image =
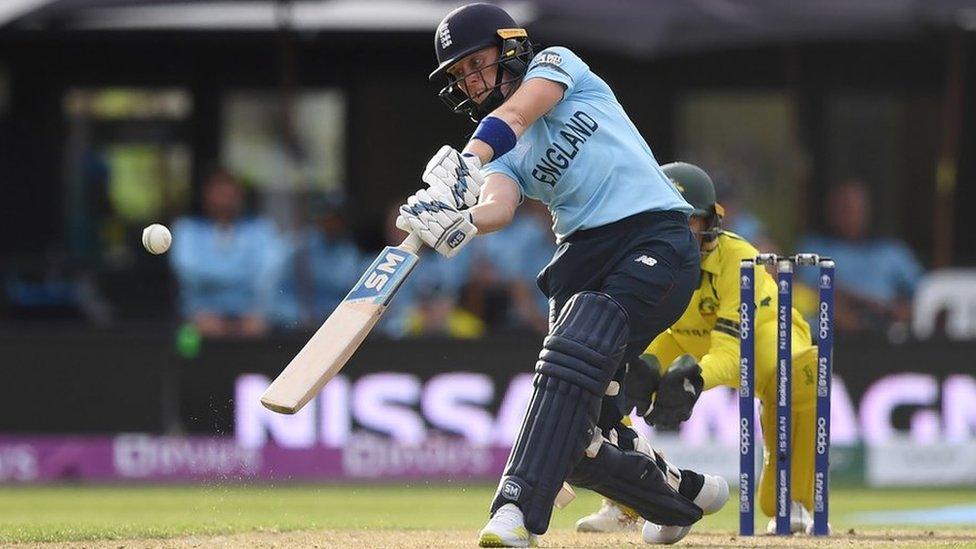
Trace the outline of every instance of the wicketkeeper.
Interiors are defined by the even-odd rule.
[[[713,183],[705,171],[688,163],[676,162],[662,166],[663,171],[694,209],[690,223],[700,244],[702,256],[699,284],[687,309],[677,322],[651,342],[642,358],[650,368],[643,370],[632,363],[628,388],[639,413],[652,425],[672,427],[689,418],[701,391],[720,386],[739,388],[739,280],[741,260],[756,257],[758,252],[748,241],[721,228],[723,209],[717,202]],[[792,489],[791,528],[793,532],[805,531],[812,523],[814,463],[815,395],[817,349],[812,343],[810,327],[795,307],[792,312],[793,395],[792,414]],[[756,317],[755,328],[756,393],[760,401],[765,459],[760,481],[759,499],[762,512],[772,518],[775,514],[776,431],[775,427],[776,409],[777,285],[772,276],[761,266],[757,266],[755,280]],[[583,531],[610,531],[634,527],[637,520],[632,512],[611,502],[606,502],[601,510],[580,520],[576,526]],[[767,530],[775,531],[775,520],[770,520]]]
[[[544,201],[551,213],[559,248],[537,281],[550,302],[550,329],[535,367],[534,391],[479,541],[482,546],[527,546],[548,529],[554,499],[564,480],[622,502],[644,518],[660,524],[688,526],[701,518],[692,484],[679,471],[662,468],[654,458],[613,434],[623,415],[623,364],[638,357],[653,338],[675,322],[685,309],[699,276],[699,250],[687,221],[692,208],[664,175],[650,150],[606,83],[567,47],[553,47],[536,51],[524,30],[503,10],[490,4],[470,4],[449,13],[437,28],[433,40],[438,63],[430,79],[446,82],[439,95],[451,110],[479,122],[471,140],[459,151],[445,145],[430,161],[422,178],[428,186],[416,192],[401,208],[397,226],[415,233],[438,252],[450,258],[477,234],[498,230],[508,224],[524,197]],[[408,140],[410,128],[398,128]]]

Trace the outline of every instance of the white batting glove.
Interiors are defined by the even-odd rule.
[[[477,228],[473,225],[470,212],[459,210],[447,203],[432,196],[425,188],[410,197],[405,205],[401,206],[396,224],[399,228],[416,234],[429,246],[446,257],[451,257],[458,253],[477,233]]]
[[[465,156],[450,146],[445,145],[438,151],[428,163],[421,179],[429,186],[428,190],[431,196],[453,206],[457,210],[471,207],[477,204],[484,181],[480,159],[475,155]]]

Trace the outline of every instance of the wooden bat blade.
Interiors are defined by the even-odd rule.
[[[284,414],[294,414],[312,399],[343,367],[362,342],[385,311],[389,302],[418,261],[416,251],[420,241],[411,235],[398,247],[385,248],[341,303],[262,395],[261,402],[267,409]]]
[[[261,402],[267,408],[283,414],[293,414],[300,409],[320,391],[328,381],[338,373],[362,342],[382,315],[385,307],[366,303],[348,303],[342,302],[262,395]]]

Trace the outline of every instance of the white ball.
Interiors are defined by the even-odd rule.
[[[159,224],[152,224],[145,228],[142,234],[142,243],[146,250],[153,254],[158,255],[166,252],[170,247],[172,241],[172,237],[170,231],[166,226]]]

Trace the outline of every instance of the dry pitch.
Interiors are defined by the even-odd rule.
[[[231,535],[203,536],[192,536],[164,539],[132,539],[28,544],[33,547],[56,548],[208,548],[266,547],[271,548],[327,548],[338,547],[361,548],[389,548],[408,549],[434,547],[478,547],[472,531],[440,530],[398,531],[362,531],[322,530],[277,533],[271,532],[254,532]],[[676,546],[683,547],[912,547],[976,547],[976,533],[963,530],[939,533],[904,530],[878,530],[857,534],[842,534],[823,539],[798,536],[791,538],[764,536],[745,538],[728,533],[703,533],[690,535]],[[564,530],[547,533],[540,543],[540,547],[573,547],[590,548],[613,547],[649,547],[641,542],[638,534],[579,534]]]
[[[475,547],[477,531],[483,523],[492,487],[447,485],[403,487],[321,486],[250,486],[213,485],[180,487],[61,487],[0,489],[0,546],[123,548],[176,547],[351,547],[356,548]],[[828,539],[797,536],[789,539],[770,536],[744,538],[734,535],[738,517],[733,505],[706,519],[679,546],[703,547],[976,547],[976,521],[939,525],[940,509],[976,504],[976,490],[889,490],[835,489],[832,499],[835,535]],[[572,522],[600,505],[597,496],[584,492],[569,508],[555,513],[551,530],[541,541],[541,547],[644,547],[638,533],[603,535],[573,533]],[[919,511],[933,518],[933,524],[857,523],[869,514],[886,511]]]

